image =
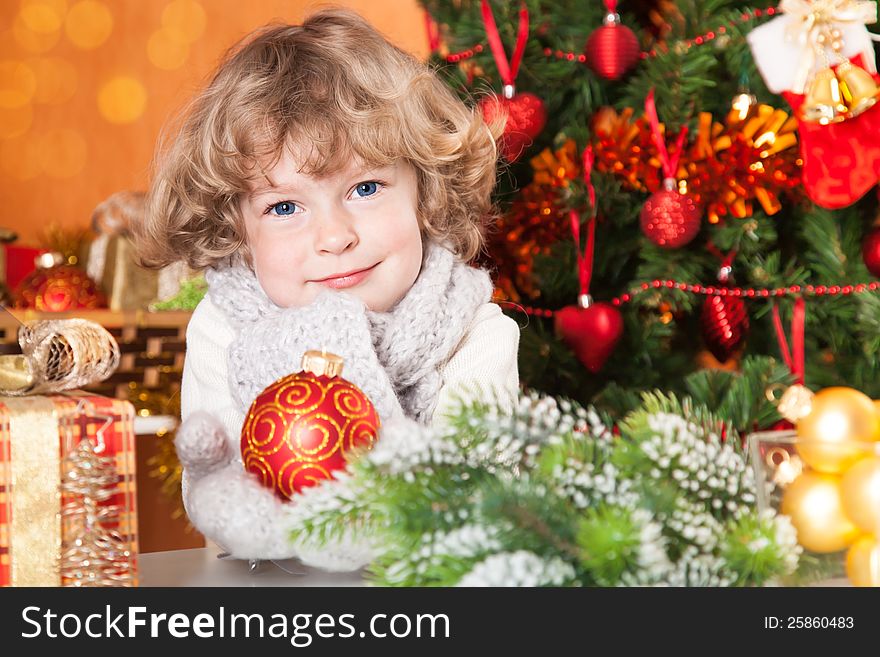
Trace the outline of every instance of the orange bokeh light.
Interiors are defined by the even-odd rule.
[[[104,43],[109,37],[113,29],[113,15],[105,4],[96,0],[82,0],[70,8],[65,23],[65,30],[68,38],[74,46],[84,50],[95,49]]]
[[[162,13],[162,23],[164,30],[168,32],[179,42],[188,44],[194,42],[201,37],[204,32],[207,21],[206,13],[200,2],[193,0],[173,0],[164,9]]]
[[[98,92],[98,106],[101,114],[107,121],[117,124],[123,124],[130,123],[140,118],[144,111],[147,99],[147,93],[143,84],[138,80],[129,76],[118,76],[105,83]]]
[[[20,14],[23,23],[30,30],[38,34],[50,34],[58,32],[62,27],[67,8],[67,0],[22,0]]]
[[[15,41],[21,48],[27,52],[37,54],[46,52],[54,47],[59,41],[61,34],[60,29],[50,32],[42,33],[36,32],[28,27],[21,13],[19,13],[13,21],[12,28],[13,37]]]
[[[147,52],[150,62],[159,69],[166,70],[176,70],[184,65],[189,55],[189,45],[177,39],[177,33],[169,31],[163,28],[153,33],[147,43]]]

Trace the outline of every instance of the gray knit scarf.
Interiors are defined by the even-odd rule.
[[[269,299],[260,286],[254,272],[242,265],[209,270],[206,275],[210,300],[224,312],[237,334],[228,350],[227,363],[232,396],[243,414],[262,389],[281,377],[299,370],[304,351],[321,348],[345,358],[343,377],[358,386],[370,398],[384,422],[402,414],[423,424],[430,424],[442,382],[440,369],[453,353],[480,306],[491,300],[492,285],[488,273],[462,263],[448,248],[434,243],[427,243],[420,272],[412,288],[388,313],[369,312],[358,298],[342,292],[322,291],[314,301],[305,307],[281,308]]]

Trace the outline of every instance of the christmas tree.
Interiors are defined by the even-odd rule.
[[[863,25],[876,18],[876,3],[839,3],[817,15],[807,0],[771,4],[718,0],[576,1],[425,0],[424,4],[434,66],[460,97],[478,101],[489,119],[500,110],[508,114],[497,197],[501,216],[491,229],[486,264],[495,269],[498,301],[521,324],[520,375],[526,387],[592,405],[610,417],[622,417],[639,405],[642,392],[652,390],[696,399],[742,432],[771,426],[780,419],[766,393],[802,378],[811,389],[843,384],[879,397],[880,312],[876,215],[873,119],[878,112],[872,48]],[[833,12],[853,9],[858,16],[841,34]]]

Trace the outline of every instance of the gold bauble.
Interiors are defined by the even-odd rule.
[[[863,530],[880,536],[880,457],[872,456],[859,461],[849,468],[843,475],[841,479],[841,488],[842,500],[845,512],[850,519]]]
[[[862,443],[876,442],[880,436],[880,417],[873,401],[869,397],[854,389],[843,387],[832,387],[821,390],[813,397],[811,413],[797,422],[796,428],[800,439],[797,445],[797,450],[808,465],[821,472],[839,474],[856,461],[871,453]]]
[[[854,541],[860,533],[859,528],[848,519],[844,513],[839,483],[841,479],[834,475],[815,472],[804,472],[784,491],[781,508],[782,513],[791,517],[792,522],[797,531],[799,543],[808,550],[819,553],[828,553],[842,550]]]
[[[853,544],[847,553],[846,562],[846,573],[851,583],[858,587],[875,587],[880,586],[880,544],[875,536],[865,535]]]

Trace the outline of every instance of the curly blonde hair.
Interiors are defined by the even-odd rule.
[[[368,166],[384,166],[402,159],[415,167],[418,184],[418,216],[424,236],[450,243],[464,261],[471,261],[482,248],[485,226],[496,214],[490,198],[496,181],[497,143],[503,124],[486,125],[479,111],[466,106],[428,67],[391,44],[361,17],[350,11],[334,9],[314,13],[300,26],[266,26],[232,48],[206,88],[194,99],[177,132],[161,148],[143,223],[134,227],[141,263],[150,267],[160,267],[182,259],[195,270],[241,259],[251,264],[239,199],[249,191],[249,182],[273,166],[292,139],[312,146],[302,171],[318,178],[342,168],[354,153]]]

